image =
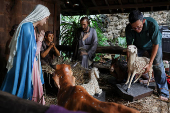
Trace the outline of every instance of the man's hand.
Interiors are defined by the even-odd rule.
[[[85,34],[83,38],[83,41],[89,37],[90,33],[90,32],[86,34]]]
[[[81,55],[80,53],[81,57],[83,55],[88,55],[88,53],[87,52],[81,51]]]
[[[50,47],[52,48],[56,46],[55,45],[52,41],[52,43],[50,43]]]
[[[149,72],[151,67],[152,67],[152,64],[148,64],[144,67],[145,71],[143,74],[145,74]]]
[[[40,34],[38,34],[37,41],[41,41],[42,42],[44,38],[45,33],[44,30],[41,30]]]

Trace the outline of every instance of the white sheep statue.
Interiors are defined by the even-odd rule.
[[[94,67],[90,70],[89,75],[91,77],[90,81],[86,84],[80,85],[85,88],[88,93],[93,96],[93,95],[98,94],[100,95],[102,93],[102,89],[99,88],[99,86],[98,82],[96,78],[99,78],[99,72],[98,68]]]
[[[146,57],[138,57],[137,54],[137,47],[134,45],[129,45],[127,49],[127,50],[129,54],[128,63],[127,61],[128,71],[128,78],[125,84],[126,85],[129,83],[127,90],[128,91],[131,85],[131,83],[135,75],[135,74],[139,74],[138,78],[134,81],[134,83],[141,77],[142,73],[146,72],[145,71],[144,67],[149,63],[150,59]],[[151,67],[148,73],[149,77],[149,79],[147,84],[147,88],[148,87],[151,77],[152,77],[152,73],[153,69]],[[129,80],[129,78],[130,79],[130,83]],[[131,80],[130,78],[131,77]]]

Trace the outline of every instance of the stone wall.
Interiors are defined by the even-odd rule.
[[[127,13],[124,13],[120,14],[109,14],[101,15],[101,17],[104,23],[104,34],[108,39],[112,40],[113,38],[120,37],[125,37],[125,28],[128,23],[129,23],[128,19],[128,15],[130,14]],[[170,11],[159,11],[155,12],[144,12],[144,17],[151,17],[155,19],[158,23],[160,25],[165,24],[170,25]]]

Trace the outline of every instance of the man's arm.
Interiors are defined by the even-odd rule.
[[[156,44],[153,44],[152,49],[152,51],[149,64],[148,63],[145,67],[144,66],[145,70],[144,74],[148,72],[149,72],[150,68],[152,68],[152,65],[158,50],[159,46],[159,44],[155,45]]]
[[[153,62],[157,53],[159,46],[159,44],[155,45],[156,44],[153,44],[152,49],[152,51],[149,64],[153,65],[152,64]]]
[[[147,73],[150,69],[151,67],[152,69],[152,65],[158,50],[160,41],[162,37],[161,36],[159,31],[159,27],[157,23],[155,24],[153,24],[150,29],[149,33],[151,36],[151,40],[153,44],[152,47],[152,51],[149,64],[148,63],[145,67],[145,72],[143,73]]]
[[[60,54],[57,48],[54,46],[55,53],[57,57],[61,55]]]

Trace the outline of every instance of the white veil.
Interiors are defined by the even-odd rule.
[[[49,9],[46,7],[40,4],[38,5],[37,5],[33,11],[20,23],[13,36],[9,46],[10,50],[9,58],[7,64],[6,69],[7,67],[8,71],[13,67],[13,60],[17,50],[17,42],[19,35],[22,24],[29,22],[34,23],[39,21],[50,15]]]

